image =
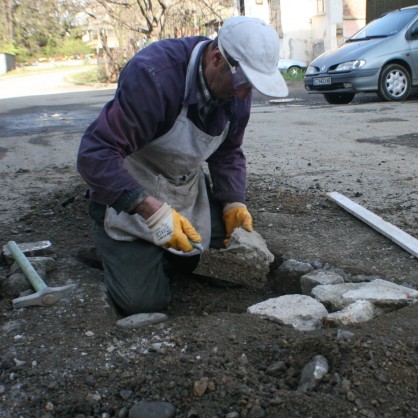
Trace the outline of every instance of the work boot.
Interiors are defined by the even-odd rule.
[[[103,270],[102,262],[100,256],[99,256],[95,247],[83,247],[79,249],[78,250],[76,256],[77,259],[91,267]]]

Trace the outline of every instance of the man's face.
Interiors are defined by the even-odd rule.
[[[245,76],[240,68],[232,66],[220,51],[219,48],[216,48],[212,53],[212,57],[213,71],[211,71],[211,77],[208,78],[208,86],[213,96],[220,99],[228,99],[236,96],[244,100],[248,95],[252,88],[251,84],[245,78]]]

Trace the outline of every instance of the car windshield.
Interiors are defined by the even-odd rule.
[[[348,42],[391,36],[399,32],[411,19],[417,15],[418,11],[417,9],[406,9],[389,13],[371,22],[346,41]]]

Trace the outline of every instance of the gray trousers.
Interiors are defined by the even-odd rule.
[[[128,242],[115,240],[109,237],[105,231],[103,225],[104,207],[101,208],[97,206],[89,211],[93,219],[93,239],[97,250],[102,260],[104,272],[104,282],[110,297],[115,305],[123,315],[150,312],[156,312],[165,308],[171,302],[171,292],[170,279],[174,273],[190,273],[197,267],[200,255],[187,257],[175,255],[147,241],[140,239]],[[211,248],[222,248],[226,233],[222,217],[222,207],[209,192],[209,198],[211,213]]]

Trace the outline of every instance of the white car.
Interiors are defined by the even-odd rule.
[[[278,64],[278,69],[282,72],[286,72],[289,76],[293,77],[298,75],[303,71],[305,71],[307,67],[307,63],[303,61],[291,59],[279,59]]]

